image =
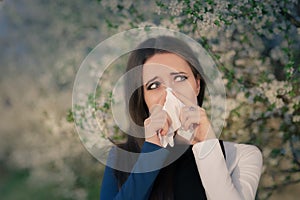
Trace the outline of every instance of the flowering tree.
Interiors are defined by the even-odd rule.
[[[71,98],[71,89],[76,70],[83,58],[100,39],[109,35],[135,27],[162,26],[185,33],[201,43],[214,58],[222,74],[227,90],[226,126],[221,136],[223,139],[254,144],[260,147],[264,156],[264,169],[258,194],[259,199],[266,199],[271,196],[273,191],[287,185],[300,182],[299,133],[300,109],[299,74],[300,52],[299,21],[300,5],[299,0],[206,0],[144,1],[122,0],[78,0],[58,2],[54,1],[33,0],[21,1],[0,1],[0,34],[2,47],[0,57],[1,68],[0,101],[0,108],[2,115],[1,125],[0,158],[2,172],[4,163],[7,169],[26,169],[30,175],[26,184],[22,185],[23,193],[18,189],[18,194],[27,193],[30,188],[38,188],[44,184],[59,185],[51,192],[65,198],[78,199],[89,199],[90,180],[99,181],[96,177],[102,167],[90,158],[78,139],[71,124],[65,121],[65,111],[71,106],[67,103]],[[93,96],[89,96],[88,103],[98,111],[104,120],[109,121],[110,104],[111,98],[110,93],[99,87],[99,91],[105,97],[95,107]],[[105,133],[115,133],[113,139],[122,139],[117,127],[110,125]],[[11,182],[4,182],[3,186],[15,188],[15,180]],[[99,191],[98,183],[95,183],[95,194]],[[73,116],[71,112],[67,119],[72,120]],[[46,193],[48,197],[51,193],[47,188]]]
[[[183,0],[161,1],[135,1],[101,0],[101,5],[114,14],[105,18],[107,26],[112,33],[118,32],[137,27],[160,26],[185,33],[203,45],[214,58],[222,75],[226,87],[227,99],[226,124],[221,136],[225,140],[255,144],[261,149],[264,157],[264,169],[257,197],[261,199],[268,199],[272,194],[274,190],[287,185],[300,182],[300,93],[299,89],[300,53],[300,0],[268,0],[264,1],[252,0],[201,0],[197,1]]]

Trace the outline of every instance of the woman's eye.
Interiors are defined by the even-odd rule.
[[[147,90],[152,90],[157,88],[161,85],[160,84],[159,82],[154,82],[150,84],[147,88]]]
[[[174,81],[179,82],[186,80],[188,77],[184,75],[178,75],[174,77]]]

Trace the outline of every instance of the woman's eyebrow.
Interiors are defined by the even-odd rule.
[[[158,78],[156,75],[155,77],[154,77],[148,81],[147,82],[145,85],[147,86],[149,83]]]
[[[174,75],[183,74],[188,74],[185,72],[171,72],[170,75]]]

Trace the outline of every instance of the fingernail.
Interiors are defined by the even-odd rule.
[[[161,134],[162,130],[163,129],[158,129],[157,132],[159,134]]]

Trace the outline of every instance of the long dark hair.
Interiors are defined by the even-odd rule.
[[[205,89],[205,77],[199,62],[191,48],[184,42],[174,37],[168,36],[161,36],[148,39],[142,43],[133,51],[131,53],[128,60],[126,72],[130,71],[136,67],[141,66],[151,57],[156,54],[173,53],[183,58],[189,65],[194,75],[195,79],[200,79],[200,90],[197,97],[198,105],[201,106],[203,102]],[[127,96],[125,98],[129,101],[128,110],[133,122],[139,126],[143,126],[145,119],[149,117],[149,111],[144,99],[144,94],[142,84],[142,67],[135,71],[135,73],[126,78],[126,84],[127,88],[137,88],[134,92],[126,91]],[[173,171],[171,165],[162,168],[154,183],[150,197],[150,199],[162,200],[163,199],[173,199],[172,179]],[[127,135],[127,141],[117,146],[129,152],[139,153],[144,142],[143,133],[141,132],[133,135],[138,135],[142,137],[135,137],[131,135]],[[127,179],[129,175],[129,173],[116,170],[114,172],[120,188]],[[140,131],[132,128],[131,131]],[[164,191],[160,190],[164,187]]]

